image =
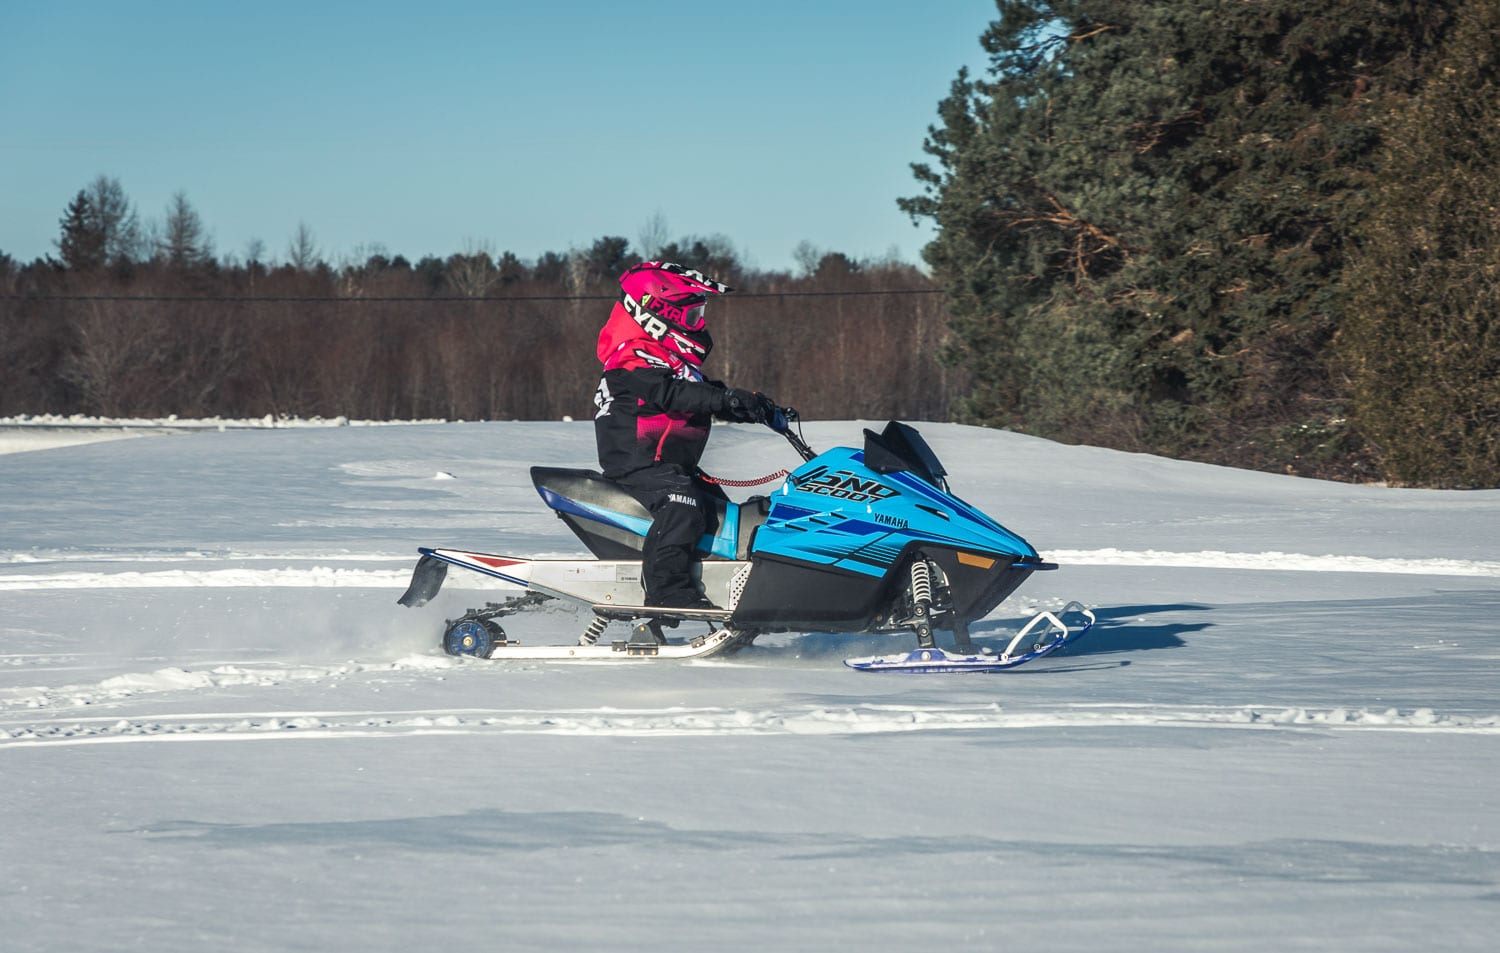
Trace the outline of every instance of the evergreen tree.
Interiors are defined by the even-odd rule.
[[[86,191],[81,189],[67,207],[64,216],[60,221],[61,233],[56,242],[63,264],[68,268],[75,271],[89,270],[103,266],[105,259],[105,243],[92,204]]]
[[[1441,487],[1500,486],[1500,203],[1500,0],[1469,0],[1461,10],[1452,40],[1427,83],[1389,123],[1382,165],[1375,181],[1376,208],[1359,232],[1364,243],[1347,270],[1352,302],[1338,344],[1350,378],[1353,420],[1377,451],[1387,479],[1397,483]]]
[[[670,261],[700,270],[709,275],[722,279],[738,274],[741,268],[737,253],[730,239],[720,233],[706,237],[688,236],[662,246],[658,251],[658,260]]]
[[[584,279],[579,290],[580,292],[592,286],[611,282],[632,263],[629,241],[625,238],[616,236],[606,236],[596,240],[583,255],[582,263]]]
[[[421,278],[429,294],[435,294],[442,288],[446,281],[446,267],[443,259],[431,255],[427,255],[420,259],[413,267],[414,272]]]
[[[539,256],[533,269],[533,278],[540,283],[561,285],[566,283],[569,270],[569,256],[555,252],[546,252]]]
[[[138,218],[118,179],[100,174],[70,202],[60,223],[61,233],[56,243],[65,265],[69,268],[83,270],[106,266],[119,267],[131,264],[142,256],[143,240]]]
[[[1365,210],[1364,191],[1376,154],[1382,97],[1415,82],[1417,57],[1439,37],[1453,3],[1406,0],[1330,0],[1314,9],[1294,0],[1169,0],[1148,4],[1117,0],[999,0],[1000,17],[982,38],[992,62],[989,79],[974,81],[961,72],[925,146],[938,164],[914,167],[927,194],[901,202],[908,213],[936,220],[940,235],[923,253],[949,292],[955,359],[968,366],[975,386],[963,408],[966,418],[1061,438],[1254,466],[1311,470],[1342,453],[1337,426],[1341,411],[1324,356],[1344,307],[1338,280],[1346,235]]]

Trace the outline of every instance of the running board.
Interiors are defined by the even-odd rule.
[[[591,608],[596,615],[613,620],[628,620],[645,618],[666,619],[674,619],[688,621],[727,622],[733,614],[731,610],[716,608],[682,608],[639,606],[626,606],[607,604],[594,604]]]
[[[704,658],[739,647],[739,636],[731,630],[722,629],[687,642],[662,644],[623,640],[616,640],[606,644],[590,645],[543,645],[529,646],[513,643],[497,645],[489,652],[488,659],[492,661],[514,660],[525,661],[622,661],[638,659],[681,660]]]

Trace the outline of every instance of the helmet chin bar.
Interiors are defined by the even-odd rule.
[[[621,298],[621,302],[628,315],[649,335],[656,340],[663,340],[670,329],[668,322],[659,315],[649,310],[627,293],[623,293]]]

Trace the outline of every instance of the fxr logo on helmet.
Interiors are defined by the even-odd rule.
[[[653,339],[660,341],[670,337],[679,350],[700,355],[706,355],[706,348],[701,344],[674,330],[670,324],[647,308],[651,295],[644,295],[641,304],[626,296],[623,301],[626,312]],[[701,309],[699,315],[699,326],[701,329]]]

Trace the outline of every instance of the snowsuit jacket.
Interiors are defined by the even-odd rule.
[[[600,465],[605,476],[616,480],[634,471],[661,464],[674,464],[687,474],[695,474],[715,416],[726,419],[726,386],[721,382],[705,380],[700,369],[648,334],[617,304],[600,335],[597,353],[605,367],[596,397],[595,432]]]

